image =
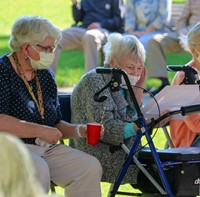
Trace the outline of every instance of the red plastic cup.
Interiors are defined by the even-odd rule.
[[[97,123],[88,123],[87,126],[87,143],[92,145],[96,145],[98,142],[99,136],[100,138],[100,133],[102,126],[101,124]]]

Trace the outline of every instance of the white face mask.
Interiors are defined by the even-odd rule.
[[[32,46],[33,49],[38,52],[40,59],[41,60],[33,60],[33,59],[29,57],[31,64],[33,68],[33,69],[38,70],[46,69],[53,63],[54,57],[54,52],[49,53],[43,52],[39,52]]]
[[[140,78],[140,76],[134,76],[127,74],[127,75],[129,79],[130,83],[132,86],[135,85]],[[128,88],[125,81],[123,76],[122,75],[121,82],[122,80],[121,86],[122,88],[127,89],[128,89]]]

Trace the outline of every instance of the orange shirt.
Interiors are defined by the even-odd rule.
[[[170,123],[170,131],[171,137],[174,147],[180,147],[187,146],[191,146],[198,132],[199,134],[200,132],[200,113],[195,113],[197,114],[192,114],[187,116],[183,119],[171,119],[169,125]],[[179,71],[175,76],[172,83],[175,84],[179,84]],[[192,60],[186,64],[189,65],[197,69],[198,70],[197,66],[194,61],[195,60]]]
[[[189,115],[183,119],[174,119],[170,120],[170,130],[172,141],[175,147],[191,146],[191,145],[195,138],[197,133],[200,133],[200,115],[199,113],[197,114],[193,114]]]

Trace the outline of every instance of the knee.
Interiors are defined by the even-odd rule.
[[[36,171],[36,176],[41,184],[45,190],[46,191],[48,192],[50,188],[50,174],[48,165],[45,160],[41,158],[40,160],[34,161],[34,163]]]
[[[87,158],[83,161],[82,162],[83,167],[84,165],[83,170],[84,172],[90,175],[92,174],[94,176],[99,177],[100,181],[103,173],[102,167],[98,159],[90,155],[87,155]]]
[[[156,44],[157,46],[158,42],[155,37],[154,37],[150,39],[148,43],[148,48],[153,48]]]
[[[94,33],[98,30],[89,30],[88,32],[87,30],[82,39],[82,43],[84,44],[89,43],[96,43],[97,42],[97,38],[96,35],[98,35]]]

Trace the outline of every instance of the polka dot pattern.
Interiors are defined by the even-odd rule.
[[[21,120],[41,124],[41,118],[36,105],[31,96],[24,83],[21,78],[17,75],[10,62],[7,55],[0,57],[0,84],[1,82],[0,91],[0,114],[6,114],[17,118]],[[57,123],[61,120],[61,113],[57,95],[57,87],[53,76],[51,72],[47,69],[48,70],[38,70],[37,72],[41,86],[44,105],[45,117],[45,125],[53,127]],[[35,79],[32,79],[29,83],[33,89],[34,94],[38,100],[36,83]],[[35,138],[23,138],[22,140],[26,143],[31,144],[35,144]]]

